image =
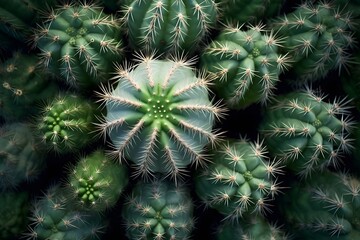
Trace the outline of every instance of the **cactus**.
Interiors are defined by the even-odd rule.
[[[51,150],[60,153],[76,152],[80,149],[90,144],[95,138],[93,132],[95,128],[96,117],[98,113],[97,106],[93,102],[82,97],[77,94],[73,94],[69,92],[63,92],[49,101],[46,105],[42,107],[42,113],[34,124],[42,139],[50,151]]]
[[[99,127],[100,132],[109,136],[113,150],[108,155],[121,160],[125,158],[131,160],[135,165],[134,176],[150,177],[156,172],[163,173],[175,179],[182,176],[186,170],[186,166],[190,164],[202,165],[206,164],[206,156],[203,151],[207,144],[216,142],[219,133],[213,130],[214,121],[216,117],[221,117],[223,112],[219,104],[212,104],[209,99],[207,87],[208,79],[201,77],[197,77],[190,66],[190,62],[183,60],[158,60],[151,57],[140,56],[139,64],[129,69],[119,66],[115,78],[118,84],[115,88],[102,86],[102,91],[98,93],[100,99],[106,107],[107,112]]]
[[[0,65],[0,73],[1,77],[0,84],[0,116],[4,118],[8,122],[22,121],[39,113],[39,109],[35,106],[58,92],[56,84],[38,67],[38,59],[36,55],[30,54],[27,55],[16,51],[12,57]]]
[[[292,234],[294,235],[295,239],[312,239],[327,240],[331,239],[344,240],[360,239],[359,224],[359,217],[358,210],[360,206],[359,192],[360,186],[360,180],[352,176],[342,173],[334,173],[326,171],[304,183],[293,182],[290,190],[279,199],[279,206],[282,216],[286,222],[286,227],[293,230]]]
[[[128,240],[143,239],[189,239],[194,224],[193,213],[193,206],[189,191],[185,186],[175,186],[174,183],[166,181],[154,181],[156,182],[147,183],[139,182],[134,187],[131,193],[127,198],[123,206],[122,215],[126,227]]]
[[[196,0],[192,1],[174,0],[169,1],[139,0],[127,0],[122,7],[123,15],[123,19],[132,49],[139,49],[148,54],[155,51],[160,54],[163,53],[175,53],[181,51],[188,53],[192,53],[200,43],[208,34],[209,30],[215,26],[217,19],[217,7],[213,0]]]
[[[13,123],[11,124],[6,124],[0,127],[0,193],[5,190],[14,189],[19,185],[27,181],[31,181],[38,177],[45,166],[45,156],[42,145],[39,142],[32,130],[27,124],[21,123]]]
[[[272,210],[270,208],[270,203],[280,191],[282,187],[277,183],[276,175],[282,173],[281,167],[277,161],[265,162],[266,154],[266,147],[259,141],[253,143],[244,139],[239,140],[229,140],[213,153],[212,163],[204,170],[198,171],[195,181],[195,189],[196,193],[205,204],[210,207],[215,209],[219,212],[224,215],[226,219],[233,221],[252,213],[256,213],[264,215]]]
[[[276,156],[284,161],[289,170],[305,178],[310,177],[314,171],[321,171],[329,166],[338,167],[343,154],[352,152],[352,140],[349,136],[352,130],[355,121],[351,118],[349,110],[351,107],[346,99],[337,98],[332,103],[326,101],[324,96],[308,88],[304,90],[293,91],[287,94],[278,96],[274,102],[267,107],[265,115],[260,127],[260,131],[265,140],[271,155]]]
[[[280,74],[289,64],[289,60],[286,55],[282,55],[278,54],[278,47],[281,46],[281,39],[278,39],[272,32],[266,33],[263,25],[257,25],[255,26],[248,26],[249,30],[241,30],[241,27],[235,27],[227,26],[205,49],[200,58],[200,68],[201,68],[211,73],[215,79],[215,89],[218,96],[222,97],[230,108],[239,109],[244,108],[256,102],[266,103],[273,93]]]
[[[350,62],[350,55],[349,50],[353,47],[355,43],[352,32],[353,24],[350,12],[341,12],[339,8],[326,1],[320,1],[314,4],[307,1],[302,4],[292,12],[273,20],[271,25],[272,29],[285,39],[283,46],[284,51],[289,52],[292,56],[294,61],[293,70],[297,82],[309,82],[319,80],[325,77],[329,71],[336,70],[340,71],[347,67]]]
[[[97,240],[102,234],[103,230],[106,226],[105,222],[99,214],[95,212],[84,211],[80,211],[74,208],[71,201],[68,200],[59,185],[54,185],[47,190],[43,197],[34,201],[31,216],[31,222],[28,227],[28,231],[23,234],[23,237],[30,240],[36,239],[43,240],[51,239],[58,240],[67,240],[69,239],[80,240],[84,239],[89,240]]]
[[[68,183],[66,186],[67,191],[71,193],[72,200],[85,209],[93,211],[102,212],[107,209],[113,207],[116,203],[128,182],[128,177],[127,170],[124,165],[113,164],[104,154],[102,150],[98,150],[83,158],[74,166],[70,167],[70,173],[68,177]]]
[[[93,4],[83,3],[75,1],[70,4],[66,4],[52,11],[49,15],[43,26],[38,27],[35,31],[34,43],[41,51],[40,56],[43,64],[51,72],[57,76],[61,76],[68,85],[82,89],[91,89],[101,82],[106,81],[113,68],[113,61],[117,61],[121,56],[121,49],[122,43],[117,20],[114,16],[103,13],[101,8]]]

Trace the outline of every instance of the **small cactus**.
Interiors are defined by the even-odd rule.
[[[206,156],[203,152],[206,145],[217,140],[219,134],[213,131],[214,122],[216,117],[221,117],[223,112],[221,107],[209,101],[208,88],[208,79],[201,77],[197,77],[187,61],[181,60],[157,60],[152,57],[146,57],[142,56],[137,65],[129,69],[118,67],[116,78],[118,84],[116,88],[112,86],[107,89],[104,86],[102,92],[98,92],[100,99],[106,107],[107,113],[99,127],[100,132],[109,136],[113,148],[110,155],[121,160],[125,158],[131,160],[135,165],[136,170],[134,176],[150,177],[156,172],[162,173],[175,179],[182,176],[188,164],[205,165]]]
[[[166,181],[154,181],[156,182],[146,183],[140,182],[133,188],[132,192],[127,198],[124,205],[123,205],[122,216],[125,223],[127,234],[129,240],[144,239],[189,239],[194,225],[193,212],[193,206],[189,191],[185,186],[175,186],[174,183]]]
[[[283,173],[278,162],[274,161],[268,163],[265,161],[266,155],[266,149],[261,142],[252,143],[244,139],[240,140],[230,140],[214,152],[212,161],[206,169],[198,172],[195,180],[195,190],[197,194],[204,202],[208,206],[215,209],[222,214],[228,219],[232,221],[254,212],[264,215],[270,211],[270,203],[279,192],[281,188],[277,182],[276,175]]]

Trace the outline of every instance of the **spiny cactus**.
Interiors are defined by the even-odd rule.
[[[43,146],[40,144],[33,131],[26,123],[12,123],[10,124],[6,124],[0,127],[0,193],[5,190],[17,188],[16,187],[20,184],[26,181],[34,180],[41,172],[45,166],[45,156]]]
[[[244,108],[253,103],[259,102],[266,103],[275,88],[281,72],[288,67],[290,61],[287,56],[278,54],[278,48],[281,44],[282,40],[276,37],[273,32],[266,32],[263,25],[259,25],[253,26],[249,25],[247,30],[241,30],[241,26],[226,26],[220,33],[205,49],[200,58],[200,67],[205,70],[211,73],[215,80],[215,89],[218,95],[223,98],[229,107],[237,109]]]
[[[127,234],[129,240],[142,239],[154,239],[158,240],[162,239],[166,240],[179,239],[190,239],[191,232],[194,224],[193,213],[193,206],[189,191],[185,186],[175,186],[174,183],[166,181],[157,181],[149,183],[138,182],[126,200],[125,204],[123,206],[122,216],[125,223]]]
[[[63,92],[49,101],[46,105],[42,107],[42,114],[38,117],[36,122],[34,122],[38,131],[40,136],[48,148],[50,150],[61,153],[75,152],[95,140],[93,132],[95,128],[96,117],[98,113],[97,106],[93,102],[82,97],[77,94],[73,94],[69,92]]]
[[[156,51],[160,54],[163,53],[175,53],[181,51],[188,53],[194,51],[199,44],[206,36],[211,28],[215,26],[217,19],[217,8],[214,0],[196,0],[192,1],[176,0],[165,1],[163,0],[127,0],[122,7],[123,16],[123,20],[130,42],[132,48],[143,51],[148,53]]]
[[[233,221],[252,213],[266,214],[271,211],[270,207],[270,203],[281,190],[279,183],[277,183],[276,175],[281,174],[282,170],[277,161],[266,162],[266,147],[260,142],[253,143],[247,140],[243,139],[241,140],[229,140],[213,153],[212,163],[204,170],[198,171],[195,181],[195,189],[197,194],[204,202],[208,206],[215,209],[225,216],[225,219],[229,219]]]
[[[86,2],[74,1],[72,3],[66,4],[50,12],[47,19],[42,26],[38,27],[35,31],[34,38],[34,43],[41,51],[40,55],[43,65],[48,68],[50,72],[65,79],[70,86],[77,87],[81,89],[93,88],[99,83],[106,80],[113,68],[113,61],[117,61],[121,56],[121,37],[119,33],[119,25],[117,20],[114,16],[103,13],[101,8],[94,4],[90,4]]]
[[[314,4],[308,1],[300,5],[292,12],[273,20],[270,27],[281,36],[285,38],[284,44],[284,51],[290,52],[294,60],[293,69],[296,81],[305,82],[318,80],[323,78],[332,70],[337,70],[340,72],[350,63],[350,55],[349,50],[355,43],[352,32],[353,24],[350,12],[342,12],[340,8],[327,1],[320,1]]]
[[[70,167],[70,173],[68,177],[68,183],[66,186],[66,190],[70,193],[72,198],[71,201],[75,202],[83,208],[93,211],[102,212],[107,209],[113,207],[116,203],[128,182],[128,174],[125,166],[113,163],[107,158],[102,150],[98,150],[83,158],[74,166]]]
[[[103,87],[102,92],[98,93],[100,99],[106,107],[107,113],[98,129],[105,135],[108,134],[113,148],[110,155],[121,160],[125,158],[131,160],[135,165],[136,170],[133,176],[151,177],[156,171],[176,179],[186,171],[186,166],[190,164],[205,165],[206,155],[202,152],[208,143],[214,143],[218,138],[219,133],[213,130],[215,118],[222,116],[223,110],[216,104],[210,103],[208,91],[208,79],[196,76],[188,61],[179,59],[171,60],[158,60],[151,57],[140,56],[139,63],[135,66],[128,69],[119,66],[115,78],[118,83],[118,86]]]
[[[75,208],[71,201],[68,200],[59,185],[54,185],[48,189],[44,195],[40,199],[36,199],[33,203],[33,207],[30,219],[31,222],[28,227],[28,231],[23,234],[23,238],[30,240],[46,240],[50,239],[59,240],[80,240],[84,239],[89,240],[98,240],[102,234],[106,226],[106,222],[97,212],[80,211]]]
[[[13,56],[0,65],[0,116],[4,118],[8,122],[22,121],[39,113],[39,109],[36,105],[57,93],[58,86],[50,79],[38,65],[38,59],[36,55],[30,54],[24,54],[16,51]]]
[[[340,163],[343,154],[351,152],[352,148],[352,140],[349,136],[355,123],[352,119],[349,111],[351,107],[346,99],[336,98],[332,103],[325,100],[325,96],[308,88],[307,89],[294,91],[286,94],[277,96],[276,100],[269,105],[265,111],[265,116],[260,127],[260,131],[268,147],[270,154],[283,160],[289,169],[293,172],[303,177],[310,177],[314,171],[319,171],[330,166],[337,167]]]
[[[293,182],[289,191],[280,198],[279,205],[282,217],[285,219],[287,228],[292,229],[295,239],[312,239],[327,240],[331,239],[344,240],[352,240],[360,238],[359,224],[360,190],[360,183],[359,179],[350,175],[342,173],[334,173],[327,171],[320,174],[306,182]]]

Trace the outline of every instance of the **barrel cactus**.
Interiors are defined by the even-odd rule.
[[[350,49],[354,46],[355,42],[353,36],[353,23],[350,12],[342,12],[339,7],[328,1],[320,1],[317,3],[311,3],[311,1],[306,1],[297,7],[294,11],[287,14],[272,21],[271,28],[281,36],[285,38],[283,46],[284,51],[289,52],[293,58],[294,62],[292,69],[297,82],[309,82],[319,80],[325,77],[331,70],[337,70],[340,72],[350,64]]]
[[[186,166],[190,164],[204,165],[207,159],[203,151],[207,144],[216,142],[219,135],[213,128],[216,117],[221,117],[223,112],[221,106],[214,104],[209,100],[208,81],[205,77],[197,77],[187,60],[158,60],[152,57],[146,57],[142,56],[137,65],[129,69],[119,66],[115,78],[118,86],[103,87],[102,91],[98,93],[100,101],[105,105],[107,114],[98,126],[99,132],[109,136],[113,150],[108,155],[120,160],[127,159],[132,161],[135,167],[134,176],[151,177],[155,172],[162,173],[176,180],[186,172]]]
[[[230,108],[238,109],[247,107],[251,104],[259,102],[264,103],[271,97],[276,85],[279,80],[279,76],[287,67],[290,61],[286,55],[282,55],[278,53],[278,47],[281,46],[281,39],[277,38],[273,32],[266,32],[263,25],[257,25],[255,26],[249,25],[247,30],[242,30],[240,26],[233,27],[229,26],[223,29],[220,33],[205,49],[200,58],[200,67],[211,74],[215,80],[215,84],[214,88],[219,96],[225,99],[225,101]]]
[[[121,56],[121,49],[122,45],[119,24],[117,20],[114,16],[104,13],[101,7],[86,2],[74,1],[72,3],[66,4],[49,12],[47,21],[43,21],[44,24],[35,29],[34,38],[35,45],[40,51],[40,56],[43,64],[51,73],[64,79],[66,83],[73,87],[83,89],[94,88],[100,82],[106,81],[113,68],[113,61],[117,61]]]
[[[121,194],[128,182],[128,175],[126,167],[112,162],[107,158],[102,150],[98,150],[81,159],[76,165],[69,168],[70,170],[66,186],[66,190],[70,193],[71,201],[75,202],[79,207],[93,211],[102,212],[114,206],[118,200]]]
[[[281,167],[277,161],[266,162],[266,147],[259,141],[253,143],[245,139],[240,140],[229,140],[213,153],[212,161],[205,170],[199,170],[195,179],[195,189],[196,193],[205,204],[210,207],[215,209],[219,212],[224,215],[226,219],[233,221],[255,212],[255,213],[264,215],[271,210],[270,203],[281,190],[281,187],[277,181],[277,175],[282,173]]]
[[[307,89],[294,91],[277,97],[275,101],[267,107],[263,120],[260,127],[260,131],[265,140],[270,153],[284,161],[289,170],[305,178],[310,176],[315,171],[323,170],[329,166],[338,167],[343,155],[352,151],[352,140],[349,136],[352,131],[355,121],[351,118],[350,111],[351,106],[347,100],[340,98],[336,99],[332,102],[326,100],[324,95],[308,88]]]
[[[199,44],[207,35],[210,29],[214,27],[217,21],[217,8],[214,0],[196,0],[192,1],[176,0],[166,1],[160,0],[126,0],[122,8],[123,15],[123,20],[132,48],[150,53],[155,51],[160,54],[163,53],[175,53],[181,51],[188,53],[194,51]]]
[[[148,183],[139,182],[134,187],[131,193],[126,200],[122,210],[122,216],[126,226],[127,236],[129,240],[142,239],[189,239],[192,231],[194,222],[193,215],[193,205],[189,190],[184,186],[176,186],[173,182],[165,181],[156,181],[154,182],[146,182]]]

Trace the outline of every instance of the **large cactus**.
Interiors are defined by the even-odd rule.
[[[281,72],[288,66],[289,62],[287,56],[278,54],[278,48],[281,44],[281,40],[277,38],[273,32],[266,33],[263,25],[250,26],[248,30],[243,30],[239,27],[235,27],[227,26],[205,49],[200,58],[200,67],[213,75],[215,79],[215,88],[219,96],[224,98],[229,107],[237,109],[246,107],[253,103],[259,102],[266,103],[275,88]]]
[[[155,182],[147,183],[139,182],[133,189],[131,195],[129,195],[123,207],[122,216],[125,223],[129,240],[144,239],[162,239],[166,240],[177,239],[189,239],[194,226],[193,211],[193,206],[189,190],[184,186],[175,186],[174,183],[166,181],[157,181]]]
[[[325,96],[315,92],[310,89],[294,91],[284,95],[278,96],[274,102],[267,107],[265,115],[260,127],[260,131],[268,147],[269,151],[272,155],[284,160],[288,168],[293,172],[303,177],[309,177],[315,171],[323,170],[329,166],[337,167],[339,165],[342,155],[352,151],[352,141],[349,135],[353,127],[354,123],[350,116],[349,105],[346,99],[335,99],[332,103],[325,100]]]
[[[155,172],[159,172],[176,179],[185,171],[185,167],[190,164],[204,164],[206,159],[203,149],[208,143],[215,142],[218,136],[213,130],[215,118],[221,116],[223,110],[210,102],[207,89],[208,79],[197,77],[187,61],[179,60],[157,60],[150,57],[141,57],[140,63],[133,68],[128,69],[118,68],[116,79],[119,84],[115,87],[105,88],[98,94],[106,107],[107,112],[103,121],[99,126],[100,131],[109,136],[113,150],[110,154],[119,159],[125,158],[134,162],[136,170],[133,175],[149,177]]]
[[[119,33],[119,24],[114,16],[103,13],[101,8],[94,4],[82,3],[78,1],[66,4],[50,12],[48,18],[41,27],[36,28],[34,42],[41,52],[40,56],[45,67],[57,76],[61,76],[71,86],[75,87],[94,88],[99,82],[106,81],[113,68],[113,61],[119,60],[121,49],[121,36]]]
[[[268,163],[265,161],[266,155],[266,149],[261,142],[252,143],[246,140],[231,140],[222,146],[213,153],[212,163],[204,170],[199,171],[195,179],[195,189],[198,196],[203,200],[205,204],[215,209],[225,216],[225,219],[235,220],[239,218],[254,212],[256,213],[263,214],[270,210],[270,203],[281,188],[277,182],[276,175],[282,172],[281,168],[276,161]]]
[[[217,10],[216,5],[213,0],[195,0],[191,1],[177,0],[164,1],[162,0],[127,0],[123,7],[124,21],[131,45],[135,49],[140,49],[149,53],[156,51],[159,53],[174,53],[179,51],[190,52],[194,51],[198,45],[206,36],[211,28],[214,27],[217,20]]]

